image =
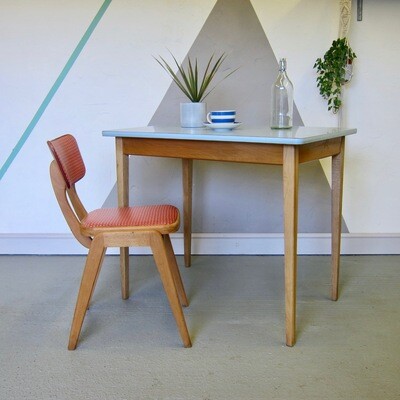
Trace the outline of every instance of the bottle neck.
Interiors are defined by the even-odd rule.
[[[283,73],[286,72],[286,60],[287,59],[284,58],[280,59],[279,64],[279,72]]]

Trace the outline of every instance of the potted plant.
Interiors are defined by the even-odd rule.
[[[323,58],[318,58],[315,63],[313,68],[316,68],[318,76],[317,79],[317,86],[322,97],[328,101],[328,110],[337,113],[342,105],[342,100],[341,96],[342,86],[350,80],[352,76],[352,65],[353,61],[356,57],[356,55],[352,50],[346,38],[340,38],[332,42],[330,49],[325,54]]]
[[[206,109],[206,105],[203,101],[215,88],[220,82],[237,70],[227,73],[216,85],[210,86],[213,79],[227,56],[224,52],[221,56],[214,61],[214,55],[211,56],[206,65],[204,72],[200,74],[197,57],[194,62],[188,57],[187,67],[184,67],[183,64],[179,64],[175,57],[171,54],[178,71],[175,73],[173,68],[167,62],[163,57],[155,58],[161,66],[170,76],[179,88],[190,101],[190,103],[181,103],[181,127],[202,127],[205,121]]]

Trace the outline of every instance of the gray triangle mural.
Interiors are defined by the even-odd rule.
[[[208,60],[211,54],[228,53],[222,68],[230,69],[241,68],[223,82],[206,98],[207,109],[237,109],[237,118],[244,126],[269,124],[270,89],[277,75],[278,64],[272,49],[250,1],[246,0],[218,0],[188,53],[191,59]],[[193,232],[283,233],[282,167],[214,162],[195,161],[193,180]],[[130,157],[130,204],[168,202],[182,207],[181,160]],[[330,232],[330,188],[319,161],[300,165],[299,220],[299,232],[312,232],[325,233]],[[179,125],[179,103],[187,101],[173,82],[148,125]],[[103,206],[116,205],[115,186]],[[294,125],[304,125],[296,107],[294,113]],[[287,60],[289,77],[291,60]],[[168,58],[167,52],[161,56]],[[344,231],[348,228],[343,223]],[[165,73],[161,68],[159,73]]]

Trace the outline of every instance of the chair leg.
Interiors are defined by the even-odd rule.
[[[106,249],[104,249],[104,251],[100,261],[100,265],[97,271],[97,273],[95,279],[90,295],[88,303],[87,310],[89,310],[91,301],[95,288],[97,284],[97,282],[103,262]]]
[[[151,237],[151,246],[156,264],[166,293],[174,316],[178,327],[179,332],[183,342],[184,347],[192,347],[191,342],[183,312],[178,295],[173,275],[171,271],[166,248],[162,235],[158,233],[154,233]]]
[[[120,248],[120,263],[121,285],[121,291],[122,299],[125,300],[129,298],[129,247],[123,247],[125,248]]]
[[[170,237],[167,233],[166,235],[163,235],[165,249],[166,249],[168,259],[168,263],[174,279],[175,285],[176,286],[180,301],[182,306],[187,307],[189,304],[185,291],[178,265],[176,259],[173,249]]]
[[[106,249],[104,246],[103,238],[101,236],[97,236],[93,239],[86,261],[85,268],[83,273],[72,323],[69,340],[68,349],[73,350],[76,348],[82,325],[87,309],[96,281]]]

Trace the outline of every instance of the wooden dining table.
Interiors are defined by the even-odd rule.
[[[298,205],[299,164],[328,157],[332,157],[331,196],[331,300],[338,300],[340,256],[342,202],[345,141],[346,136],[357,133],[356,129],[299,126],[283,130],[270,129],[266,126],[242,126],[232,130],[218,130],[207,128],[188,128],[157,126],[104,130],[103,137],[115,137],[118,198],[118,205],[122,207],[129,205],[129,155],[182,158],[183,201],[184,260],[187,267],[191,265],[192,190],[193,160],[203,160],[278,165],[283,167],[284,241],[285,311],[286,346],[294,346],[296,339],[296,285],[297,263]],[[129,248],[121,248],[120,257],[122,280],[122,297],[129,298]]]

